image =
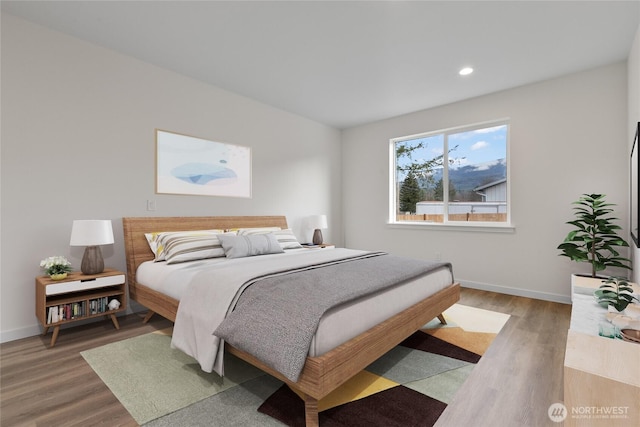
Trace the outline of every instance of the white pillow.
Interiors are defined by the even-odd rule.
[[[271,233],[267,233],[252,235],[235,235],[230,233],[218,236],[227,258],[237,258],[261,255],[280,253],[284,252],[274,235]]]

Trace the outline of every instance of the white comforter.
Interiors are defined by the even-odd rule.
[[[214,371],[220,375],[224,375],[223,355],[224,351],[224,342],[212,334],[234,305],[244,288],[250,284],[253,278],[292,268],[301,268],[311,264],[336,260],[350,256],[367,253],[359,250],[337,248],[332,250],[316,249],[305,249],[289,251],[285,254],[264,255],[248,258],[228,259],[210,266],[205,263],[191,267],[187,275],[191,277],[190,282],[180,300],[173,332],[172,347],[179,349],[198,361],[203,371],[210,372]]]

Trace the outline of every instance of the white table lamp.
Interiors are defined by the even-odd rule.
[[[325,229],[328,227],[327,220],[327,215],[314,215],[309,217],[308,217],[307,221],[309,228],[313,228],[314,230],[312,241],[313,245],[319,245],[323,243],[323,238],[322,234],[321,229]]]
[[[101,250],[99,245],[114,244],[114,239],[111,220],[74,220],[73,223],[70,241],[70,246],[86,246],[82,260],[81,267],[82,274],[98,274],[104,272],[104,263]]]

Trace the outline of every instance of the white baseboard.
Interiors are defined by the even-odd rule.
[[[0,331],[0,343],[3,343],[20,339],[38,335],[41,334],[41,329],[39,325],[33,325],[31,326],[8,331]]]
[[[542,300],[567,304],[571,304],[571,299],[569,295],[561,295],[535,291],[525,289],[513,288],[489,284],[462,280],[458,280],[462,287],[488,291],[504,294],[524,297]]]
[[[36,336],[41,334],[44,328],[38,323],[34,325],[9,331],[0,331],[0,344],[3,343],[20,339]],[[60,330],[63,331],[64,329],[71,328],[75,326],[79,326],[84,324],[93,323],[106,320],[102,316],[93,318],[80,320],[61,325]],[[143,311],[147,309],[138,304],[134,303],[129,306],[125,312],[126,315],[139,311]],[[49,336],[52,334],[52,328],[49,332]],[[132,308],[139,309],[136,311],[132,311]],[[132,307],[133,304],[136,307]]]

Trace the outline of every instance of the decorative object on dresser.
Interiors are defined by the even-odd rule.
[[[613,277],[603,281],[602,285],[594,293],[600,305],[606,308],[611,307],[617,311],[620,312],[624,311],[630,303],[632,303],[634,299],[638,301],[638,298],[633,295],[633,289],[629,283],[625,278]]]
[[[321,245],[323,242],[322,229],[326,229],[328,227],[327,220],[327,215],[314,215],[307,218],[307,223],[309,228],[314,229],[312,240],[313,245]]]
[[[623,329],[620,331],[621,337],[624,341],[635,343],[640,343],[640,330],[632,329]]]
[[[101,250],[99,245],[114,244],[114,239],[111,220],[74,220],[73,223],[70,241],[70,246],[86,246],[82,260],[81,267],[81,271],[87,275],[98,274],[104,272],[104,263]]]
[[[54,280],[61,280],[67,277],[67,274],[72,271],[72,267],[70,262],[66,258],[62,256],[53,256],[45,259],[40,262],[40,267],[42,267],[50,278]]]
[[[46,335],[50,327],[54,327],[53,333],[50,344],[51,348],[55,345],[61,325],[75,321],[103,316],[110,317],[115,328],[119,330],[119,324],[115,314],[126,309],[127,303],[125,288],[126,278],[125,273],[114,269],[106,269],[101,274],[87,275],[77,272],[72,272],[64,279],[55,281],[46,276],[40,276],[36,278],[35,283],[36,305],[35,306],[36,316],[44,328],[43,335]],[[109,301],[118,303],[112,305]]]

